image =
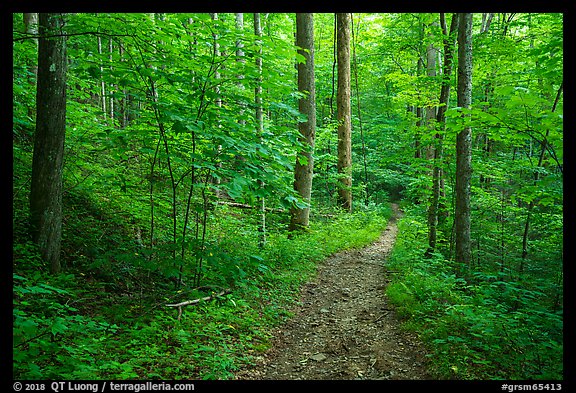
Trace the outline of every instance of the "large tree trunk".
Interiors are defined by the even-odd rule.
[[[298,64],[298,90],[306,95],[299,100],[299,111],[307,117],[307,122],[299,122],[300,139],[308,148],[298,153],[295,166],[295,173],[294,188],[308,204],[311,199],[311,195],[313,171],[313,151],[315,140],[316,118],[314,62],[314,26],[312,13],[296,13],[296,45],[300,48],[298,53],[305,57],[306,61]],[[309,207],[304,208],[292,207],[291,214],[290,230],[301,229],[309,226]]]
[[[455,189],[456,195],[455,218],[456,262],[468,267],[471,261],[470,208],[470,182],[472,169],[471,164],[471,137],[472,131],[470,126],[466,126],[457,134],[456,147],[456,180]],[[459,13],[458,53],[458,82],[457,86],[458,106],[465,109],[470,109],[472,93],[472,13]]]
[[[337,170],[339,175],[338,204],[347,211],[352,211],[352,195],[351,188],[352,184],[351,165],[351,115],[350,88],[351,84],[350,77],[350,13],[337,13],[337,65],[338,69],[337,86],[337,109],[338,131],[338,153]]]
[[[66,45],[62,30],[64,23],[63,14],[53,13],[40,13],[39,18],[40,35],[38,57],[38,76],[36,106],[37,116],[32,167],[30,202],[30,221],[32,238],[39,246],[42,257],[48,264],[52,273],[58,273],[60,269],[60,249],[62,226],[62,179],[66,113]],[[45,35],[55,35],[49,38]]]

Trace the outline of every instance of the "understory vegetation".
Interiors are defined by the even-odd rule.
[[[301,285],[315,275],[317,263],[335,252],[364,246],[378,238],[391,215],[390,203],[399,203],[407,214],[399,221],[399,239],[386,266],[393,278],[386,292],[407,328],[417,332],[430,351],[430,363],[439,379],[563,379],[563,212],[563,13],[439,13],[12,13],[12,81],[13,379],[231,379],[239,368],[270,347],[271,330],[289,317]]]
[[[314,276],[317,262],[337,251],[365,245],[375,240],[386,225],[389,209],[383,207],[350,214],[319,212],[309,231],[287,239],[286,213],[270,214],[267,247],[263,250],[258,247],[257,212],[219,205],[212,213],[213,223],[206,232],[210,245],[202,287],[194,287],[184,281],[176,291],[170,265],[164,270],[151,266],[134,235],[134,227],[139,224],[132,211],[119,211],[108,202],[95,200],[72,189],[65,197],[67,231],[63,238],[66,271],[56,276],[47,273],[36,248],[23,233],[16,231],[14,241],[14,379],[229,379],[241,365],[251,362],[252,356],[268,348],[271,330],[290,315],[289,309],[297,299],[300,285]],[[214,298],[183,307],[181,317],[176,309],[165,305],[208,296]],[[15,221],[23,219],[23,197],[14,200]],[[216,297],[223,289],[230,289],[230,293]]]
[[[517,266],[500,266],[500,259],[490,259],[477,252],[478,264],[464,270],[450,258],[438,252],[431,258],[422,257],[426,248],[426,224],[421,220],[422,206],[411,206],[399,223],[399,235],[393,252],[386,266],[388,270],[394,272],[394,279],[387,289],[387,295],[404,321],[404,328],[418,333],[429,349],[430,364],[441,378],[458,379],[563,379],[563,332],[562,281],[554,264],[560,262],[561,254],[547,254],[547,250],[541,249],[539,257],[550,262],[546,266],[528,266],[524,272],[518,272]],[[499,240],[480,233],[477,241],[486,244]],[[510,244],[508,252],[519,248]]]

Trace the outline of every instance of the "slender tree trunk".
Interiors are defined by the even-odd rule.
[[[262,54],[262,40],[261,42],[262,35],[261,20],[260,13],[254,13],[254,33],[257,38],[258,52],[258,56],[256,56],[255,62],[258,74],[257,81],[255,88],[255,97],[256,111],[255,111],[257,130],[257,135],[261,137],[263,132],[264,119],[264,115],[262,105],[262,69],[263,65]]]
[[[415,108],[416,120],[416,130],[414,144],[414,158],[418,159],[422,157],[421,144],[421,128],[424,123],[424,109],[421,104],[422,98],[420,94],[419,88],[417,88],[418,93],[416,109]],[[424,40],[424,24],[419,22],[419,40],[420,44],[417,49],[418,53],[417,54],[418,58],[416,66],[416,76],[417,78],[421,76],[424,68],[424,64],[422,55],[423,51],[422,44],[421,44]]]
[[[313,151],[315,138],[316,120],[314,58],[314,25],[312,13],[296,13],[296,45],[300,48],[298,53],[305,57],[306,61],[298,64],[298,90],[306,95],[299,100],[299,111],[307,117],[307,122],[299,122],[300,139],[308,148],[298,153],[295,166],[295,173],[294,188],[301,196],[306,203],[310,203],[311,197],[313,170]],[[309,207],[302,208],[292,207],[291,214],[290,230],[302,229],[309,225]]]
[[[428,78],[435,78],[437,75],[436,67],[437,69],[438,49],[431,42],[426,49],[426,74]],[[428,105],[425,109],[426,117],[426,123],[427,127],[433,129],[434,127],[433,121],[435,120],[437,115],[437,111],[436,106],[432,105]],[[433,152],[431,148],[426,149],[426,156],[429,160],[433,156]],[[433,22],[431,26],[438,26],[438,22]]]
[[[352,194],[351,190],[352,184],[351,165],[351,96],[350,92],[351,88],[350,67],[350,19],[351,15],[348,13],[337,13],[337,64],[338,68],[337,87],[337,108],[338,130],[338,153],[337,170],[339,175],[338,204],[347,211],[352,211]]]
[[[354,67],[354,73],[356,94],[358,122],[360,134],[362,151],[363,166],[364,172],[365,201],[365,205],[368,206],[370,193],[368,188],[369,186],[367,165],[366,150],[361,113],[360,96],[358,78],[358,66],[355,48],[354,23],[353,18],[351,18],[352,29],[352,47]]]
[[[23,13],[23,20],[25,28],[25,33],[35,36],[39,35],[38,34],[38,13]],[[27,78],[30,84],[30,88],[36,88],[38,70],[37,59],[36,62],[32,64],[28,67],[29,74]],[[34,106],[27,106],[27,113],[30,119],[34,119],[36,115]],[[35,53],[37,54],[38,48],[38,38],[31,38],[30,40],[34,48]]]
[[[120,128],[123,129],[127,127],[128,123],[127,113],[128,95],[128,91],[124,86],[122,89],[122,98],[118,100],[119,122]],[[120,59],[121,64],[126,62],[124,55],[124,47],[123,43],[119,43],[118,48]]]
[[[23,19],[26,33],[34,36],[38,36],[38,13],[23,13]],[[34,76],[34,83],[37,76],[38,69],[37,65],[30,65],[29,70],[30,74]],[[38,38],[30,38],[37,50],[38,44]]]
[[[245,63],[245,54],[243,48],[244,46],[241,40],[237,40],[236,45],[236,61],[243,64]],[[243,34],[244,24],[244,18],[243,13],[236,13],[235,18],[236,28],[241,35]],[[240,103],[240,109],[239,113],[240,119],[239,123],[242,125],[245,125],[246,121],[242,118],[245,111],[246,106],[244,103]],[[243,85],[244,76],[241,72],[237,76],[238,80],[237,85],[240,90],[244,90],[244,83]]]
[[[255,60],[258,75],[255,88],[255,115],[257,130],[256,128],[256,133],[261,144],[263,140],[264,122],[262,103],[262,69],[263,65],[262,54],[262,36],[261,19],[259,13],[254,13],[254,33],[257,38],[258,51],[258,55]],[[259,230],[260,234],[259,245],[261,249],[266,245],[266,212],[265,197],[259,197],[258,199],[261,217]],[[264,188],[264,182],[259,180],[259,187]]]
[[[481,26],[480,33],[487,33],[490,27],[492,20],[494,16],[494,13],[483,13],[482,16],[482,22]]]
[[[462,131],[457,134],[456,147],[456,182],[455,189],[456,195],[455,218],[456,262],[464,266],[470,267],[471,258],[470,205],[471,156],[471,141],[472,131],[470,126],[465,125]],[[458,106],[465,109],[470,109],[472,94],[472,13],[459,13],[458,52]]]
[[[519,271],[523,272],[524,268],[525,260],[528,254],[528,239],[531,215],[535,204],[533,200],[531,200],[528,207],[527,212],[522,241],[522,247],[521,262],[519,267]],[[549,136],[549,129],[547,129],[544,139],[541,144],[541,149],[538,162],[537,164],[537,168],[542,167],[548,141],[547,139]],[[553,112],[555,112],[558,103],[562,94],[563,90],[563,82],[559,88],[551,110]],[[536,170],[534,173],[534,186],[539,179],[539,172]]]
[[[40,34],[38,56],[38,77],[36,103],[37,118],[34,145],[30,199],[30,221],[32,238],[39,246],[42,257],[48,264],[52,273],[57,273],[61,270],[60,261],[60,250],[62,227],[62,178],[66,117],[66,39],[61,35],[49,38],[41,37],[50,34],[61,34],[64,23],[64,15],[57,13],[40,13],[39,18]]]
[[[100,81],[100,109],[101,109],[103,113],[104,118],[105,122],[107,118],[107,113],[106,96],[105,98],[106,92],[106,84],[102,76],[104,69],[102,65],[100,65],[100,74],[101,72]],[[102,50],[102,41],[100,36],[98,36],[97,39],[98,47],[98,51],[99,55],[102,55],[103,51]]]
[[[440,22],[444,37],[443,43],[444,51],[443,72],[440,96],[440,105],[437,112],[436,121],[439,132],[436,133],[435,138],[434,155],[432,196],[428,213],[429,245],[425,255],[429,256],[435,251],[437,240],[437,228],[439,220],[439,216],[442,178],[442,170],[440,165],[443,155],[443,133],[445,130],[445,113],[448,107],[450,94],[453,54],[456,32],[458,24],[458,18],[455,13],[452,17],[449,32],[447,29],[445,17],[445,13],[440,13]]]
[[[110,99],[109,103],[110,117],[110,124],[113,128],[114,125],[115,113],[115,107],[114,96],[112,93],[112,88],[115,87],[111,84],[109,87]],[[109,39],[109,43],[108,47],[109,51],[110,70],[112,73],[113,69],[113,43],[112,39]]]
[[[221,55],[218,34],[213,32],[213,64],[219,61],[218,59]],[[220,91],[220,86],[217,84],[215,87],[216,98],[215,99],[215,104],[218,108],[222,108],[222,101]],[[219,177],[213,177],[212,182],[216,186],[215,191],[215,196],[218,201],[221,198],[219,185],[221,181]],[[211,19],[215,21],[218,20],[218,13],[210,13]],[[222,152],[222,145],[217,145],[217,156],[220,156]],[[217,119],[217,127],[221,128],[220,114],[218,112]],[[221,76],[219,71],[215,71],[214,76],[215,79],[220,79]],[[216,163],[216,168],[221,169],[222,165],[221,161],[219,159]]]

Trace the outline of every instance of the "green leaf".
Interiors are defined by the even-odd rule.
[[[55,336],[58,334],[63,333],[68,330],[68,327],[65,319],[57,317],[54,321],[50,328],[50,330],[53,336]]]

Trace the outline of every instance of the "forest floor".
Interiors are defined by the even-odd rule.
[[[385,262],[394,245],[398,229],[395,221],[403,215],[397,204],[393,204],[393,214],[386,229],[377,241],[362,249],[345,251],[332,256],[321,263],[315,280],[304,285],[301,291],[301,299],[288,322],[275,330],[271,348],[256,360],[254,364],[236,373],[236,379],[261,380],[265,379],[282,380],[336,380],[340,379],[401,380],[431,379],[426,367],[425,351],[418,338],[400,329],[400,321],[387,300],[385,289],[394,273],[386,269]]]

